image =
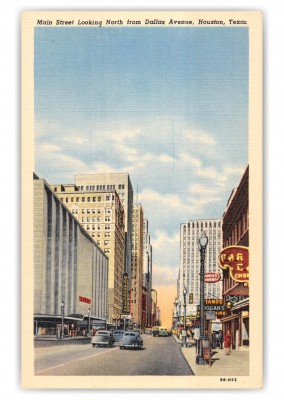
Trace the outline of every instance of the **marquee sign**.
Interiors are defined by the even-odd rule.
[[[129,314],[128,296],[128,275],[129,274],[125,273],[123,275],[123,313],[125,313]]]
[[[225,270],[229,268],[230,276],[234,281],[244,283],[247,287],[249,280],[249,248],[242,246],[230,246],[223,249],[219,255],[219,264],[221,268]]]

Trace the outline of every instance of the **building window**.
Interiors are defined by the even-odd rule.
[[[82,202],[85,202],[85,197],[82,197]]]
[[[88,198],[87,196],[87,201],[90,202],[91,201],[89,196]]]

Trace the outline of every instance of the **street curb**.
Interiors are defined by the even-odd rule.
[[[196,376],[193,370],[191,365],[189,363],[183,351],[182,350],[182,346],[183,342],[182,342],[178,339],[177,339],[175,335],[172,335],[174,338],[176,342],[176,343],[181,345],[180,348],[181,353],[183,357],[187,363],[191,371],[193,376]],[[192,345],[188,347],[191,347],[195,345],[196,344],[190,344]]]

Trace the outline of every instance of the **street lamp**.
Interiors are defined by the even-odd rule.
[[[90,334],[90,311],[91,311],[89,307],[88,309],[88,337]]]
[[[178,301],[178,305],[179,309],[178,314],[178,328],[180,326],[180,322],[181,312],[181,303],[182,302]]]
[[[184,331],[183,341],[184,340],[183,346],[186,347],[186,298],[187,290],[185,286],[183,290],[184,306],[184,327],[183,325]]]
[[[196,357],[196,363],[199,364],[205,364],[203,353],[202,340],[205,339],[204,324],[204,276],[205,272],[204,267],[205,261],[206,249],[208,242],[208,237],[207,237],[205,232],[201,232],[203,233],[199,239],[200,262],[200,330],[199,347],[199,351]]]
[[[62,326],[61,333],[61,339],[64,339],[64,302],[62,299],[61,305],[61,309],[62,323],[61,328]]]

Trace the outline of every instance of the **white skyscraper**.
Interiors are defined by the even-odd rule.
[[[219,267],[218,262],[218,256],[221,250],[222,242],[222,232],[221,219],[212,219],[210,220],[192,220],[182,224],[180,228],[180,267],[178,285],[178,297],[182,304],[184,303],[183,292],[184,286],[187,290],[187,296],[186,301],[187,305],[191,303],[188,308],[187,315],[190,314],[191,310],[200,303],[200,254],[198,245],[200,236],[204,230],[208,238],[208,242],[206,250],[205,269],[205,273],[211,272],[220,273],[222,277],[222,271]],[[222,298],[222,279],[218,283],[205,283],[204,295],[205,299],[216,298]]]
[[[144,227],[143,232],[143,285],[147,291],[146,314],[146,324],[151,325],[151,301],[152,279],[152,246],[150,240],[150,235],[148,229],[148,220],[144,219],[143,223]]]

